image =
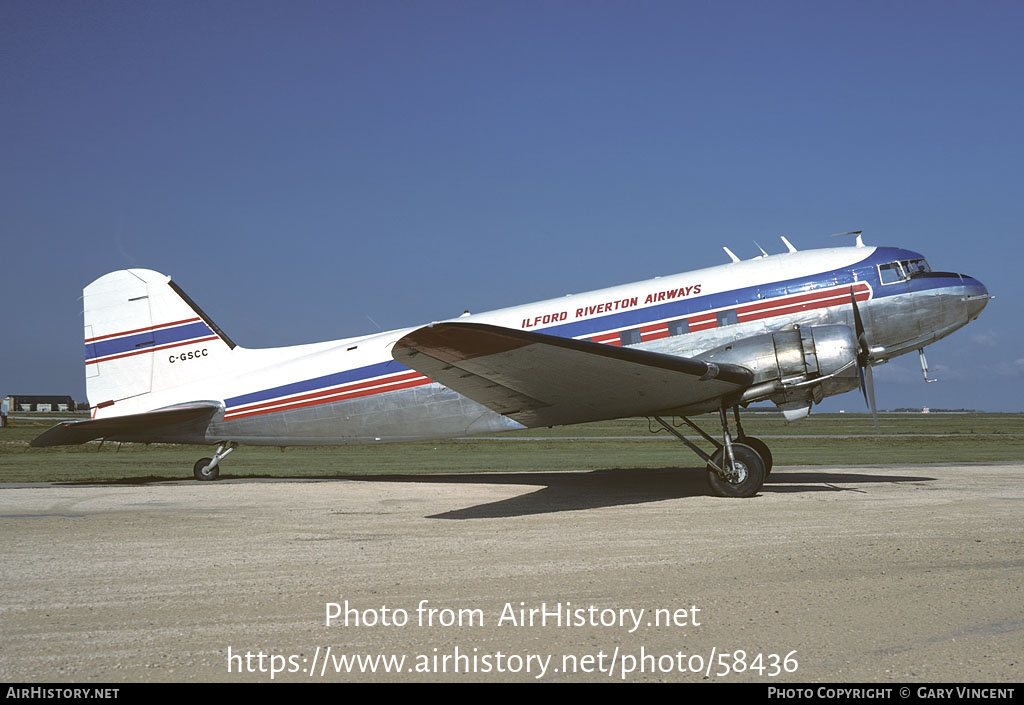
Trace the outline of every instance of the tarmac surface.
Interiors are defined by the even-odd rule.
[[[1019,682],[1024,630],[1024,463],[879,467],[781,467],[754,499],[709,497],[702,470],[628,470],[587,473],[398,476],[309,480],[20,485],[0,487],[0,679],[10,682],[231,681],[621,681],[728,682]]]

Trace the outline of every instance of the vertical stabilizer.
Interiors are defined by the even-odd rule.
[[[99,415],[118,415],[138,410],[143,404],[127,402],[204,377],[224,363],[234,345],[184,293],[165,275],[147,269],[131,269],[110,273],[89,284],[84,290],[84,325],[87,394],[90,406],[97,410],[124,404]]]

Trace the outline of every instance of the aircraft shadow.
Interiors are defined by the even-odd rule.
[[[698,496],[707,496],[709,492],[705,469],[658,468],[654,469],[621,469],[599,470],[586,473],[482,473],[432,475],[382,475],[348,476],[344,479],[358,481],[393,482],[544,485],[534,492],[503,500],[427,516],[426,518],[455,520],[510,517],[591,509],[610,506],[621,506]],[[855,484],[906,482],[926,482],[935,479],[926,477],[804,471],[771,474],[760,493],[863,491],[848,487]],[[839,483],[847,487],[837,487],[832,483]]]
[[[609,469],[580,473],[546,472],[418,474],[341,475],[286,478],[270,476],[237,478],[222,474],[221,480],[243,479],[389,482],[542,486],[534,492],[502,500],[428,516],[426,518],[457,520],[489,518],[503,518],[637,504],[709,495],[705,469],[699,468],[658,468],[654,469]],[[769,476],[759,494],[807,492],[867,491],[855,488],[857,484],[922,482],[934,481],[929,477],[836,472],[827,470],[802,469],[798,471],[778,471]],[[105,481],[53,483],[62,486],[143,485],[182,481],[181,477],[148,476]]]

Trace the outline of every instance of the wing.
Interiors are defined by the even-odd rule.
[[[639,415],[650,415],[736,397],[753,382],[753,373],[745,367],[673,356],[482,324],[452,322],[420,328],[397,341],[392,352],[394,359],[444,385],[528,427],[569,424]]]
[[[205,442],[205,428],[222,405],[215,402],[194,402],[149,412],[98,419],[62,422],[44,432],[31,441],[31,446],[38,447],[79,444],[99,438],[121,441],[152,442]]]

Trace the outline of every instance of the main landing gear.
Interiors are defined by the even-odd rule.
[[[219,464],[221,460],[237,448],[239,444],[236,442],[224,442],[219,445],[215,453],[213,458],[202,458],[195,463],[194,468],[194,475],[197,480],[204,481],[209,481],[216,480],[219,475]]]
[[[715,495],[727,497],[752,497],[759,491],[773,464],[772,455],[767,445],[758,438],[745,435],[741,425],[738,407],[733,407],[737,430],[735,441],[730,432],[725,406],[719,409],[723,437],[721,442],[706,433],[689,419],[682,417],[685,423],[717,448],[711,456],[707,454],[678,431],[676,427],[657,416],[653,417],[662,427],[675,436],[707,463],[709,485]]]

